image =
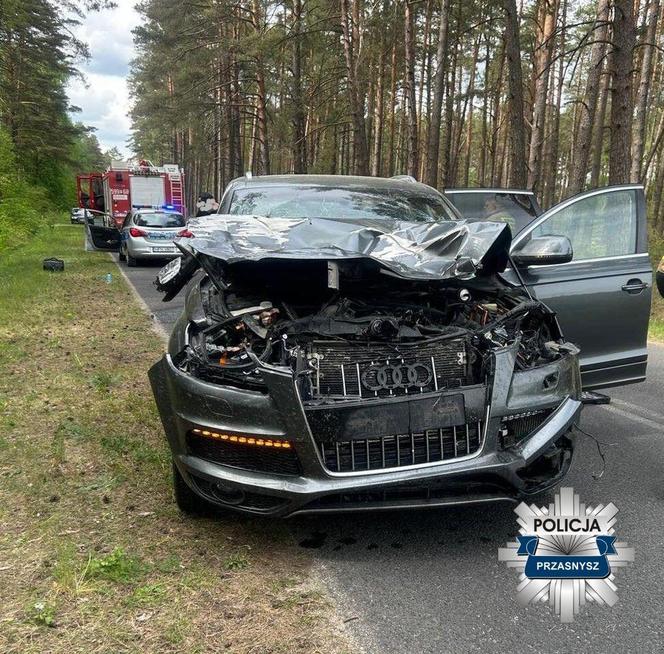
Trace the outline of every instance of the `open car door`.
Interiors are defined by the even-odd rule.
[[[566,338],[580,347],[582,382],[585,390],[644,381],[647,359],[647,333],[651,302],[652,272],[647,249],[646,213],[643,187],[639,185],[622,185],[590,191],[571,198],[549,209],[514,238],[511,248],[512,255],[517,255],[531,239],[553,236],[565,236],[571,242],[573,253],[571,261],[557,264],[520,266],[519,271],[531,293],[556,312]]]
[[[105,223],[105,215],[88,209],[86,213],[85,227],[86,233],[86,250],[98,250],[116,252],[120,251],[121,231],[114,226],[108,227]]]

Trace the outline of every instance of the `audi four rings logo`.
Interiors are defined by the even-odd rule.
[[[373,364],[362,370],[361,376],[362,386],[371,391],[402,389],[413,387],[426,387],[433,381],[433,374],[431,368],[423,363],[400,363]]]

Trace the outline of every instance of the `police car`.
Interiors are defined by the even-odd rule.
[[[119,259],[131,267],[137,266],[142,260],[153,259],[165,259],[180,256],[180,251],[174,246],[174,240],[179,237],[186,236],[186,221],[182,213],[166,208],[140,208],[132,210],[128,213],[122,225],[119,255]]]

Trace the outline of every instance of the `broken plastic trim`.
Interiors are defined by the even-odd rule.
[[[201,267],[201,263],[192,251],[179,243],[175,242],[175,246],[182,252],[183,256],[182,258],[175,259],[160,270],[154,283],[159,292],[164,293],[163,302],[168,302],[178,295],[194,274]],[[174,266],[176,261],[179,262],[179,271],[173,276],[163,280],[164,274],[168,272],[170,267]]]

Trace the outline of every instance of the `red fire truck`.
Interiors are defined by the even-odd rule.
[[[154,166],[150,161],[140,160],[137,165],[121,161],[114,161],[104,173],[94,172],[77,175],[77,190],[79,207],[91,210],[97,218],[101,218],[105,226],[120,228],[126,215],[132,208],[149,207],[164,207],[186,213],[184,198],[184,171],[176,164],[165,164],[161,166]]]

